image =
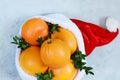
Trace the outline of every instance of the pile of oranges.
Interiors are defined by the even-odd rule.
[[[23,70],[27,73],[33,76],[35,76],[36,73],[44,73],[51,70],[53,71],[54,77],[53,76],[52,80],[73,80],[75,77],[77,73],[77,69],[74,66],[73,62],[70,58],[73,53],[77,50],[77,42],[75,37],[73,33],[67,29],[63,28],[64,27],[59,27],[59,33],[58,31],[54,31],[52,35],[51,33],[51,39],[45,39],[46,37],[49,33],[49,28],[46,22],[43,20],[39,18],[33,18],[27,21],[26,21],[22,27],[21,33],[22,37],[26,42],[30,44],[30,47],[26,49],[21,52],[19,60],[20,60],[20,65]],[[42,38],[43,42],[41,46],[39,46],[39,43],[37,41],[38,38]]]

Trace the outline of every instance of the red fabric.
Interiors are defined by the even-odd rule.
[[[116,32],[109,32],[108,30],[104,29],[97,25],[90,23],[85,22],[80,20],[75,19],[71,19],[73,23],[74,22],[76,24],[82,33],[84,41],[86,54],[87,56],[96,48],[94,47],[101,46],[107,44],[113,40],[117,35],[119,31],[118,28]]]

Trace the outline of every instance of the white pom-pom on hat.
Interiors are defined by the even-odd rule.
[[[119,25],[118,21],[111,17],[107,17],[106,20],[106,24],[107,30],[109,30],[111,32],[116,32]]]

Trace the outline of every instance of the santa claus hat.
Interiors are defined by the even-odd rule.
[[[109,43],[117,36],[119,31],[118,28],[119,25],[117,21],[114,19],[110,17],[106,18],[106,29],[103,28],[97,25],[90,23],[85,22],[80,20],[75,19],[71,19],[78,27],[82,33],[84,41],[85,47],[85,51],[87,56],[96,48],[94,47],[101,46],[102,46]]]

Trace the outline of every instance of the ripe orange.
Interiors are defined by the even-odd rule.
[[[59,28],[59,31],[61,32],[55,31],[54,32],[51,37],[53,38],[51,39],[59,39],[65,42],[65,43],[71,50],[71,54],[72,54],[76,51],[77,47],[77,42],[75,37],[73,33],[67,29],[63,28]]]
[[[74,64],[70,61],[66,63],[63,67],[59,68],[54,68],[56,69],[52,68],[49,68],[49,71],[52,70],[54,75],[55,76],[51,79],[54,80],[74,80],[75,77],[77,73],[77,69],[75,69]]]
[[[47,69],[48,67],[43,64],[40,57],[40,48],[36,46],[32,46],[23,51],[22,52],[20,56],[20,65],[23,70],[29,74],[34,75],[36,74],[34,73],[44,73]]]
[[[23,26],[22,25],[22,30],[21,35],[22,33],[22,38],[24,38],[26,42],[27,42],[32,45],[37,45],[38,43],[36,40],[41,37],[44,39],[44,37],[48,35],[48,26],[45,21],[39,18],[33,18],[25,22]]]
[[[58,39],[49,39],[44,42],[43,43],[41,47],[40,53],[41,57],[41,59],[45,65],[46,65],[53,68],[57,68],[63,66],[66,62],[70,60],[70,50],[64,43],[64,42]]]

